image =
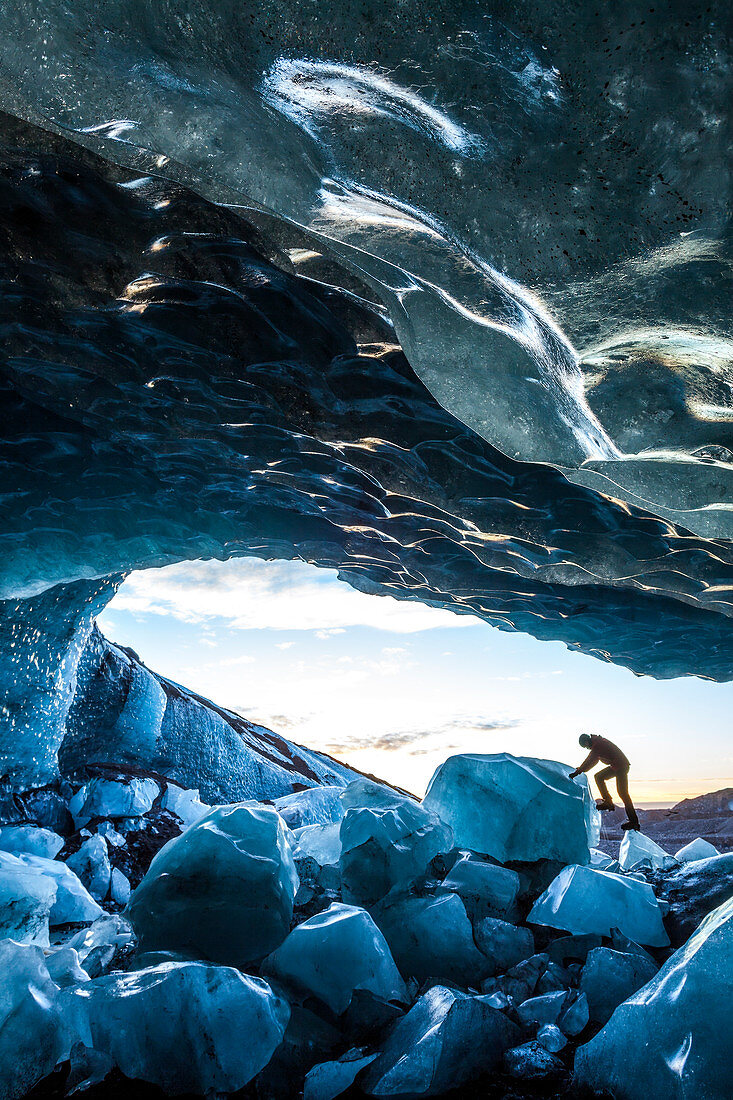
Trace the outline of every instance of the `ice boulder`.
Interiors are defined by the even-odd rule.
[[[628,872],[639,870],[667,870],[676,866],[677,861],[652,840],[637,830],[630,830],[625,833],[621,842],[619,856],[619,863],[621,870]]]
[[[519,1037],[518,1029],[502,1012],[487,1003],[487,999],[437,985],[427,991],[405,1016],[392,1026],[385,1039],[379,1056],[364,1073],[359,1085],[368,1096],[436,1096],[460,1087],[493,1070],[500,1064],[503,1054]]]
[[[452,832],[436,815],[409,797],[366,780],[356,780],[343,791],[342,801],[345,811],[340,827],[341,855],[340,862],[344,900],[369,906],[387,894],[395,885],[406,883],[424,873],[431,860],[440,852],[449,850],[452,846]]]
[[[125,874],[117,867],[113,867],[111,871],[110,882],[110,900],[116,904],[122,906],[126,906],[130,900],[131,892],[131,885],[129,880]]]
[[[362,1049],[353,1049],[342,1056],[339,1060],[318,1064],[311,1069],[305,1079],[303,1091],[303,1100],[334,1100],[351,1086],[360,1072],[377,1058],[377,1053],[367,1054]]]
[[[289,1015],[287,1003],[273,992],[268,983],[228,967],[196,962],[170,962],[136,971],[113,973],[63,993],[68,1018],[85,1046],[108,1055],[127,1077],[153,1083],[172,1095],[187,1093],[209,1096],[237,1092],[267,1064],[283,1038]]]
[[[68,1056],[69,1037],[60,1008],[60,993],[48,974],[42,950],[37,946],[26,946],[7,939],[0,941],[0,972],[2,979],[0,994],[0,1100],[19,1100],[55,1068],[56,1063]]]
[[[137,817],[147,813],[160,793],[159,785],[155,780],[148,778],[129,777],[126,781],[95,777],[72,797],[69,806],[77,828],[82,827],[95,818],[113,819]]]
[[[263,965],[263,973],[273,976],[283,983],[321,1000],[338,1016],[345,1012],[357,990],[366,990],[385,1001],[395,1000],[403,1002],[407,999],[406,989],[384,937],[365,909],[334,903],[326,910],[298,925]]]
[[[596,1023],[605,1024],[619,1005],[630,997],[655,976],[658,968],[648,956],[627,953],[600,946],[590,951],[581,975],[580,990],[586,994],[591,1019]]]
[[[43,947],[49,947],[49,921],[52,908],[55,904],[57,889],[56,882],[26,864],[19,858],[3,851],[0,855],[0,939],[8,938],[23,944],[37,944]]]
[[[494,957],[487,957],[476,947],[471,924],[462,901],[457,895],[448,894],[440,897],[409,896],[386,902],[374,910],[375,920],[384,934],[401,974],[407,978],[414,977],[419,983],[429,978],[477,988],[481,981],[495,972]]]
[[[323,785],[282,796],[274,800],[274,805],[289,827],[294,830],[311,825],[339,822],[344,814],[344,807],[340,799],[345,789],[340,786],[331,786]]]
[[[719,855],[718,850],[709,842],[699,837],[679,849],[675,854],[675,860],[680,863],[692,862]]]
[[[293,854],[296,859],[309,857],[315,860],[319,867],[334,866],[340,862],[341,854],[340,823],[305,825],[295,830],[296,847]]]
[[[503,973],[534,953],[534,940],[532,932],[527,928],[515,926],[509,922],[493,917],[487,917],[477,922],[474,928],[475,942],[483,954],[492,960],[496,971]]]
[[[24,854],[30,854],[52,859],[56,857],[64,844],[63,838],[50,829],[34,826],[5,826],[0,829],[0,850],[17,855]]]
[[[69,856],[66,862],[67,866],[72,869],[96,900],[101,901],[106,897],[110,887],[111,873],[111,866],[108,854],[107,844],[103,836],[96,834],[84,841],[76,852]]]
[[[563,1034],[569,1037],[579,1034],[589,1022],[589,1011],[586,997],[576,991],[559,990],[530,998],[520,1004],[517,1009],[517,1017],[524,1026],[535,1030],[548,1025],[556,1025]]]
[[[556,1025],[552,1024],[546,1024],[541,1026],[537,1034],[537,1042],[546,1050],[551,1053],[556,1053],[563,1049],[567,1044],[567,1039]]]
[[[143,951],[169,950],[242,968],[262,959],[281,943],[289,930],[298,878],[284,824],[274,807],[252,803],[242,803],[214,808],[199,821],[164,846],[154,858],[145,877],[134,892],[129,903],[129,915]]]
[[[503,754],[489,755],[470,754],[451,757],[440,766],[431,781],[422,804],[451,826],[456,845],[489,855],[501,862],[551,860],[567,863],[588,864],[589,848],[596,845],[600,834],[600,818],[584,776],[576,781],[569,778],[570,766],[558,762]]]
[[[733,1060],[730,1056],[730,1007],[733,1002],[733,897],[706,918],[684,946],[671,956],[655,977],[616,1009],[610,1020],[592,1041],[577,1051],[574,1074],[579,1084],[628,1100],[647,1100],[651,1097],[673,1097],[677,1100],[728,1100],[733,1094]]]
[[[61,988],[83,983],[90,980],[88,973],[81,967],[77,950],[65,944],[48,954],[45,960],[49,975],[55,984]]]
[[[69,923],[81,923],[94,921],[104,912],[71,868],[62,862],[35,856],[21,856],[21,861],[27,866],[57,884],[56,897],[50,913],[50,923],[51,927]]]
[[[520,879],[518,874],[511,869],[475,859],[469,855],[458,859],[442,884],[444,888],[456,893],[464,899],[475,906],[481,916],[488,915],[503,916],[513,911],[520,888]]]
[[[169,783],[161,799],[161,808],[174,814],[182,821],[184,828],[194,824],[209,811],[211,807],[200,800],[198,789],[184,789]]]
[[[675,946],[679,946],[686,941],[705,916],[717,908],[733,895],[733,851],[719,855],[681,864],[666,874],[664,884],[669,910],[665,923]]]
[[[618,862],[602,851],[595,848],[590,848],[590,866],[602,870],[609,870],[618,869]]]
[[[669,940],[662,922],[662,914],[651,886],[638,880],[584,866],[572,865],[564,868],[534,904],[527,918],[527,923],[542,925],[566,931],[573,934],[594,933],[610,937],[612,928],[617,928],[635,942],[654,947],[668,946]]]

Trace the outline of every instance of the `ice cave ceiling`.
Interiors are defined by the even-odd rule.
[[[0,495],[0,623],[8,662],[20,686],[5,711],[16,731],[32,727],[21,693],[74,692],[63,671],[125,571],[187,559],[248,554],[338,567],[344,580],[365,590],[429,602],[566,644],[648,675],[733,678],[733,399],[730,196],[731,11],[729,4],[549,3],[313,4],[305,21],[302,4],[18,3],[0,10],[2,323]]]

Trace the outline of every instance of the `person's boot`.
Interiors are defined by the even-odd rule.
[[[600,798],[596,800],[596,808],[600,811],[613,811],[616,809],[615,805],[611,799]]]
[[[638,818],[634,817],[621,824],[621,829],[624,831],[640,831],[640,826]]]

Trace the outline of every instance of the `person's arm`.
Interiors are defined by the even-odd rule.
[[[570,778],[574,778],[581,774],[586,772],[596,765],[601,759],[593,748],[581,765],[570,774]]]

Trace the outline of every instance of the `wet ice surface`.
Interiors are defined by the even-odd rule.
[[[291,821],[311,821],[292,832],[274,807],[253,801],[213,808],[161,847],[123,915],[116,911],[126,902],[113,865],[102,916],[65,860],[94,882],[104,845],[109,862],[124,859],[132,839],[149,829],[152,840],[161,811],[102,820],[67,837],[56,861],[30,854],[49,841],[42,828],[29,826],[9,838],[30,851],[0,854],[12,890],[0,899],[0,918],[36,944],[0,943],[7,959],[6,1001],[0,1007],[0,1085],[7,1100],[19,1100],[62,1059],[68,1088],[141,1080],[172,1095],[182,1091],[211,1096],[236,1091],[250,1081],[257,1097],[333,1098],[351,1087],[366,1095],[438,1096],[458,1087],[567,1088],[572,1061],[596,1088],[615,1081],[645,1044],[672,1066],[685,1096],[720,1096],[721,1074],[705,1044],[728,980],[728,906],[718,910],[670,960],[659,906],[645,875],[670,899],[670,919],[678,917],[681,875],[689,882],[689,903],[706,913],[729,882],[727,856],[659,869],[610,872],[546,859],[503,866],[481,851],[454,848],[451,828],[413,799],[364,778],[333,793],[297,792],[283,801]],[[86,897],[96,908],[71,925],[55,923],[59,892],[66,907]],[[643,1033],[622,1021],[647,999],[662,1022]],[[682,1029],[691,1036],[696,1058],[658,1042],[663,1033],[683,1045]],[[199,801],[194,790],[173,796],[181,811]],[[344,872],[352,894],[363,876],[362,905],[345,898]],[[534,770],[555,790],[554,770],[538,760]],[[486,801],[485,812],[505,824],[506,809]],[[487,771],[508,761],[504,755],[484,758]],[[664,1013],[676,1013],[679,1000],[681,1019],[669,1030]],[[358,843],[342,851],[342,830]],[[22,1021],[23,1043],[16,1041],[16,1021]],[[715,988],[708,997],[703,974]]]

